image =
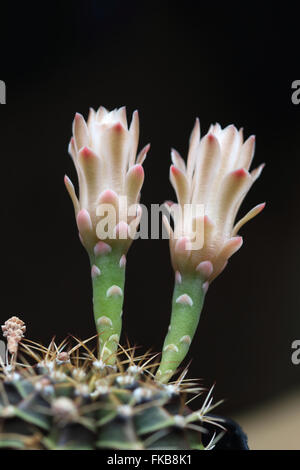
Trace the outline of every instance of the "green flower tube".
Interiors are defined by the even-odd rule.
[[[121,335],[125,276],[125,270],[126,258],[118,248],[111,249],[110,246],[101,242],[102,253],[96,250],[97,254],[92,257],[91,262],[92,283],[93,287],[93,304],[95,321],[99,335],[100,345],[102,353],[102,360],[107,363],[114,362],[114,354],[117,349]]]
[[[180,278],[180,283],[178,280],[178,275],[174,289],[172,305],[172,310],[170,326],[164,342],[161,362],[157,374],[157,378],[163,382],[167,382],[184,359],[189,350],[190,345],[195,334],[198,324],[204,300],[206,287],[199,276],[186,275]]]

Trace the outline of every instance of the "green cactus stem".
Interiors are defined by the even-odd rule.
[[[108,364],[114,364],[115,360],[115,352],[117,351],[121,333],[122,323],[122,312],[124,292],[126,256],[122,253],[120,246],[112,247],[100,241],[96,246],[94,253],[91,257],[93,293],[93,297],[94,317],[99,337],[101,352],[101,359]]]
[[[207,288],[207,283],[203,283],[202,279],[198,275],[190,274],[180,275],[177,271],[176,278],[176,283],[174,289],[172,305],[172,310],[170,326],[164,342],[161,363],[156,375],[157,379],[162,382],[167,382],[172,376],[187,354],[191,343],[197,328]]]

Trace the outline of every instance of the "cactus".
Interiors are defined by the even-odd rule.
[[[201,409],[192,412],[185,405],[188,395],[205,394],[205,390],[193,381],[185,380],[186,370],[181,374],[175,382],[165,385],[154,380],[154,371],[157,367],[155,360],[157,356],[148,354],[137,356],[133,348],[119,348],[115,366],[107,365],[99,355],[95,355],[88,345],[92,339],[85,341],[74,339],[75,345],[71,346],[67,340],[56,346],[54,339],[46,349],[42,345],[23,339],[19,354],[21,362],[17,361],[14,352],[9,363],[2,363],[2,369],[0,387],[0,448],[9,449],[90,450],[95,449],[134,450],[157,449],[205,449],[201,438],[207,432],[205,428],[206,422],[221,429],[218,437],[213,436],[206,448],[212,448],[223,434],[222,418],[210,417],[209,413],[218,404],[212,405],[211,390],[206,396]]]
[[[69,150],[77,172],[79,185],[78,198],[71,180],[65,175],[65,185],[73,203],[80,239],[89,256],[93,291],[93,306],[97,335],[85,341],[73,338],[73,346],[67,339],[57,346],[53,339],[48,348],[23,338],[27,327],[18,317],[9,318],[1,328],[8,344],[5,358],[0,358],[0,447],[18,449],[129,449],[133,450],[156,449],[212,449],[222,441],[227,421],[210,413],[217,404],[212,404],[212,389],[205,395],[205,390],[192,380],[186,379],[187,369],[179,370],[196,332],[205,296],[212,281],[224,270],[229,258],[242,246],[242,238],[238,234],[240,228],[262,210],[266,204],[258,204],[235,225],[236,215],[244,197],[263,169],[263,164],[249,173],[254,151],[254,136],[244,142],[243,131],[232,126],[222,129],[219,124],[211,126],[207,135],[200,139],[200,127],[198,119],[191,134],[187,165],[177,151],[173,150],[170,177],[179,203],[166,203],[167,207],[174,220],[174,230],[165,215],[164,222],[170,238],[170,251],[175,280],[170,326],[166,336],[160,361],[155,361],[156,355],[135,355],[135,348],[123,349],[121,342],[126,257],[141,220],[142,210],[139,201],[144,178],[143,162],[150,148],[149,143],[137,154],[139,135],[139,118],[136,110],[128,127],[125,107],[110,112],[101,106],[97,112],[91,109],[87,121],[79,114],[75,116]],[[204,396],[202,407],[192,412],[187,406],[193,398],[188,399],[188,394]],[[96,349],[88,346],[96,340]],[[204,212],[197,213],[199,204]]]

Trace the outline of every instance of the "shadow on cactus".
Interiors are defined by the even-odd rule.
[[[79,113],[75,116],[69,150],[78,174],[79,196],[69,178],[65,175],[65,184],[73,203],[80,239],[90,258],[94,313],[97,335],[84,341],[71,337],[57,346],[53,340],[48,348],[24,338],[25,323],[14,316],[1,327],[7,340],[7,350],[1,362],[0,401],[0,447],[17,449],[97,449],[133,450],[156,449],[247,449],[247,438],[235,422],[214,415],[212,411],[219,403],[213,404],[212,390],[204,390],[196,381],[187,378],[187,369],[180,368],[195,334],[206,293],[212,281],[223,271],[229,259],[243,244],[238,233],[242,226],[265,207],[261,203],[236,223],[237,212],[246,194],[263,169],[263,165],[249,172],[254,152],[254,136],[244,142],[243,131],[231,126],[222,129],[219,124],[212,125],[205,137],[200,138],[200,125],[197,119],[190,139],[187,164],[175,149],[171,153],[170,180],[176,192],[178,203],[167,202],[163,221],[170,240],[170,252],[175,282],[170,323],[161,355],[138,355],[135,348],[120,345],[127,250],[142,228],[142,209],[140,195],[144,177],[143,162],[150,148],[149,143],[137,154],[139,135],[139,118],[136,110],[128,127],[125,108],[109,112],[101,106],[96,113],[91,108],[87,122]],[[193,411],[188,406],[198,395],[204,395],[201,409]]]

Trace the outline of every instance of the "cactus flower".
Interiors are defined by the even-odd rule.
[[[112,358],[120,337],[125,273],[126,255],[134,237],[141,215],[141,209],[138,203],[144,178],[144,173],[142,165],[150,146],[146,145],[137,156],[139,133],[139,124],[138,111],[134,112],[130,126],[128,127],[125,107],[110,112],[101,106],[97,112],[91,108],[87,122],[77,112],[73,124],[73,135],[68,148],[77,171],[79,186],[79,198],[77,198],[74,187],[69,178],[65,175],[65,184],[74,206],[77,224],[80,238],[89,255],[94,294],[93,298],[95,319],[104,356]]]
[[[189,248],[195,234],[196,220],[192,218],[192,212],[183,210],[178,213],[183,215],[184,220],[175,220],[175,231],[168,227],[171,234],[170,245],[171,258],[174,269],[180,273],[187,271],[204,270],[209,283],[220,274],[226,265],[228,260],[242,245],[242,238],[238,234],[239,229],[248,221],[264,209],[265,203],[257,205],[235,224],[236,215],[247,193],[262,171],[264,164],[249,172],[249,168],[254,154],[255,137],[251,136],[244,142],[242,129],[239,131],[232,125],[222,129],[219,124],[212,125],[207,135],[200,139],[200,126],[197,120],[191,136],[187,164],[174,149],[171,154],[173,164],[170,169],[170,179],[177,195],[178,203],[182,208],[185,204],[198,205],[203,205],[205,215],[198,225],[204,224],[204,242],[201,248],[194,250]]]
[[[131,228],[138,225],[140,214],[140,208],[136,205],[136,214],[130,215],[126,209],[133,205],[138,203],[144,176],[142,164],[151,145],[146,145],[136,158],[137,153],[139,134],[139,120],[137,111],[133,112],[132,122],[128,129],[125,107],[109,112],[104,107],[100,107],[96,113],[92,108],[87,121],[77,112],[73,124],[73,134],[69,146],[69,152],[72,157],[77,172],[79,184],[79,198],[77,198],[73,185],[69,178],[65,175],[65,184],[74,206],[80,237],[89,254],[93,251],[97,242],[102,239],[109,245],[114,245],[114,238],[121,239],[124,251],[126,253],[132,241],[134,230],[130,232],[128,226],[131,221]],[[115,232],[101,232],[99,221],[106,216],[96,214],[103,204],[114,206],[116,215]]]
[[[255,137],[251,136],[244,142],[242,129],[238,131],[233,124],[223,129],[219,124],[211,126],[208,133],[201,139],[199,120],[197,119],[190,138],[187,165],[176,150],[171,151],[172,163],[170,170],[170,179],[177,196],[178,204],[167,204],[174,219],[174,232],[171,228],[168,219],[164,216],[164,221],[170,236],[170,253],[176,281],[174,293],[171,324],[164,344],[162,362],[159,373],[173,372],[186,355],[197,326],[204,297],[210,282],[220,274],[227,264],[228,260],[242,245],[242,237],[238,235],[240,228],[262,210],[266,204],[259,204],[235,224],[235,220],[241,204],[248,191],[262,172],[263,164],[249,172],[254,153]],[[198,216],[192,210],[184,211],[184,205],[203,207],[203,213]],[[203,242],[200,247],[193,249],[199,228],[203,231]]]

